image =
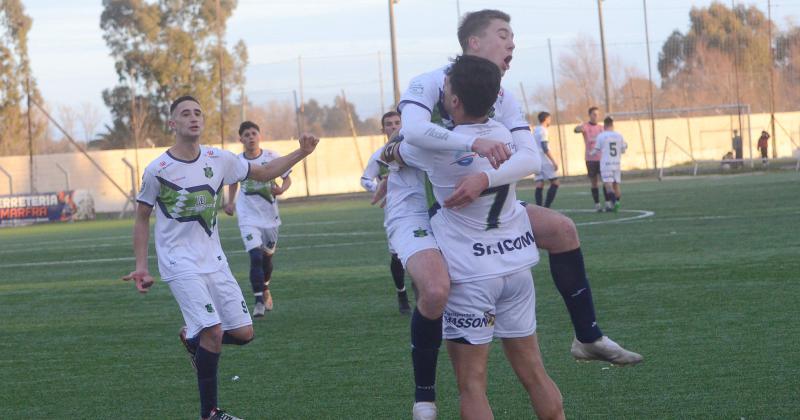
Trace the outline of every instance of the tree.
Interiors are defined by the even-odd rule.
[[[716,105],[723,101],[749,103],[756,110],[768,109],[769,75],[770,66],[768,29],[770,24],[762,12],[754,6],[740,5],[730,8],[716,1],[707,7],[697,8],[693,7],[689,13],[690,29],[684,34],[677,30],[673,32],[664,44],[659,55],[658,67],[662,80],[662,87],[667,90],[670,101],[690,105]],[[739,97],[725,98],[727,92],[734,91],[739,84]]]
[[[0,154],[22,154],[28,151],[28,141],[26,109],[24,104],[26,100],[26,84],[28,82],[32,98],[41,104],[41,96],[37,88],[35,79],[32,77],[27,47],[28,33],[32,25],[32,19],[25,14],[24,7],[20,0],[0,0]],[[38,138],[46,134],[46,124],[42,124],[40,120],[32,120],[34,136]]]
[[[248,61],[246,45],[240,40],[231,51],[219,45],[216,36],[218,28],[224,33],[225,23],[236,7],[236,0],[220,0],[219,17],[213,0],[163,0],[153,3],[142,0],[104,0],[100,25],[104,33],[104,38],[111,51],[120,84],[103,92],[104,101],[111,111],[114,120],[103,137],[111,146],[118,147],[126,142],[121,139],[132,134],[129,128],[135,119],[137,107],[142,107],[141,116],[148,121],[137,123],[143,127],[138,139],[151,138],[156,144],[163,145],[171,143],[167,125],[169,104],[177,97],[187,94],[195,96],[204,107],[206,123],[204,142],[215,142],[219,138],[220,56],[224,77],[222,85],[225,92],[225,139],[231,141],[237,139],[238,112],[232,105],[230,92],[238,92],[244,84],[244,71]],[[131,92],[134,88],[136,93],[134,104]]]

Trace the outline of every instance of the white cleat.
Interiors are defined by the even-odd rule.
[[[260,317],[264,317],[266,309],[266,308],[264,304],[265,303],[257,302],[254,307],[253,313],[253,317],[260,318]]]
[[[603,208],[600,203],[595,203],[595,211],[598,212],[603,212]]]
[[[605,361],[617,365],[634,365],[643,361],[643,357],[640,354],[626,350],[618,344],[606,336],[592,343],[583,343],[574,338],[571,348],[571,353],[575,359],[585,361],[593,361],[591,360]]]
[[[437,410],[436,406],[434,402],[416,402],[413,407],[413,420],[437,420]]]

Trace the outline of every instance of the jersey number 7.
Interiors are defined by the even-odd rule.
[[[499,227],[499,216],[509,192],[509,185],[503,185],[486,189],[479,195],[482,197],[484,196],[495,195],[495,199],[490,208],[487,220],[486,230],[494,229]]]

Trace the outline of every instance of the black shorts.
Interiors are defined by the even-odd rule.
[[[768,149],[766,148],[761,148],[760,150],[762,159],[764,159],[768,158]]]
[[[600,162],[598,161],[586,161],[587,175],[590,178],[598,177],[600,174]]]

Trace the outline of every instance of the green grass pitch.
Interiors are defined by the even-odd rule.
[[[566,211],[578,223],[601,326],[609,336],[645,356],[645,363],[632,368],[617,368],[601,363],[576,363],[568,352],[572,334],[567,312],[551,280],[546,255],[534,270],[540,340],[546,366],[563,393],[568,418],[796,418],[800,413],[800,324],[797,319],[800,296],[800,174],[789,173],[634,181],[623,185],[623,209],[655,211],[654,216],[624,221],[642,213],[601,214]],[[194,373],[176,336],[183,319],[165,284],[158,282],[149,295],[138,295],[132,285],[118,279],[133,269],[130,220],[35,226],[0,230],[0,405],[4,417],[42,419],[197,419],[198,405]],[[398,314],[390,275],[380,210],[369,206],[366,194],[348,198],[285,203],[282,207],[283,225],[272,287],[276,310],[255,322],[256,338],[248,347],[225,347],[220,364],[220,405],[246,419],[409,419],[412,400],[408,318]],[[528,400],[495,342],[490,361],[489,397],[498,419],[533,418]],[[224,250],[250,304],[248,264],[234,219],[222,215],[220,224]],[[457,418],[457,394],[449,358],[442,350],[438,380],[441,419]],[[559,209],[587,209],[592,205],[585,183],[562,186],[554,206]],[[532,189],[520,189],[520,198],[532,200]]]

